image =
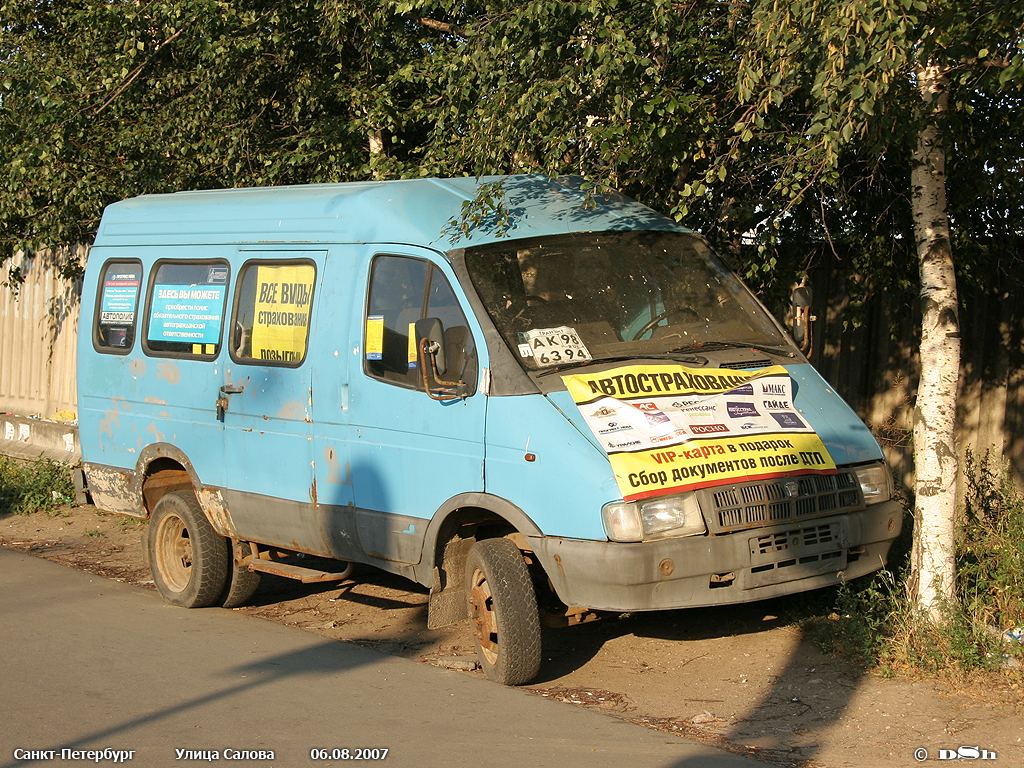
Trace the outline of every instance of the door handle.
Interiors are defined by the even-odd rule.
[[[240,394],[244,392],[245,386],[236,384],[226,384],[219,387],[219,396],[216,402],[216,416],[217,420],[223,422],[228,408],[229,396],[235,394]]]

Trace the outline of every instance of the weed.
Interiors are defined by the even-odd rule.
[[[958,544],[958,575],[961,600],[966,609],[988,625],[1006,629],[1024,624],[1024,496],[1015,488],[1006,468],[995,465],[987,453],[979,465],[969,451],[965,463],[967,482],[964,517]]]
[[[825,619],[820,616],[805,619],[804,628],[825,650],[852,657],[869,666],[878,666],[883,673],[915,670],[931,673],[993,669],[1004,665],[1008,657],[1022,654],[1022,647],[1004,642],[1003,631],[1024,624],[1024,496],[1014,487],[1007,471],[985,457],[979,464],[969,453],[965,463],[966,493],[956,546],[957,594],[954,603],[943,608],[944,620],[937,625],[926,618],[905,586],[909,569],[909,525],[905,529],[906,536],[895,544],[888,568],[857,584],[841,586],[836,595],[835,610]]]
[[[84,533],[89,537],[101,537],[106,536],[104,532],[98,529],[86,529]]]
[[[0,513],[26,514],[39,511],[45,511],[51,514],[60,514],[60,508],[74,501],[75,492],[68,465],[43,458],[33,462],[23,462],[0,456]]]
[[[147,521],[137,517],[122,514],[116,516],[116,523],[121,531],[125,531],[137,529],[145,526]]]

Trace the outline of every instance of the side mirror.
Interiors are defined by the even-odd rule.
[[[447,365],[443,322],[438,318],[425,318],[415,322],[414,329],[418,361],[425,392],[433,400],[449,400],[465,397],[468,391],[466,383],[460,380],[448,380],[441,378],[442,373],[447,373]]]
[[[811,324],[816,318],[811,314],[812,292],[809,286],[801,284],[792,289],[790,300],[789,326],[792,337],[802,352],[809,356],[812,348],[812,339]]]

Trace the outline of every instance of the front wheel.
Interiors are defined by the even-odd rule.
[[[531,681],[539,671],[541,660],[541,630],[535,592],[526,564],[518,548],[508,539],[497,538],[477,542],[470,551],[466,563],[466,590],[470,618],[474,623],[479,661],[488,679],[505,685],[518,685]]]
[[[148,530],[147,545],[154,583],[163,598],[172,604],[188,608],[207,607],[215,604],[224,592],[228,576],[228,549],[225,539],[214,532],[192,491],[172,491],[161,497],[155,506]]]

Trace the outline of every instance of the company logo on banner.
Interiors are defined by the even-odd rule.
[[[608,455],[620,490],[627,501],[731,483],[801,474],[833,474],[837,468],[817,433],[795,409],[792,379],[784,367],[774,366],[754,371],[726,369],[697,369],[675,364],[643,366],[626,366],[596,373],[566,375],[561,377],[584,419]]]

